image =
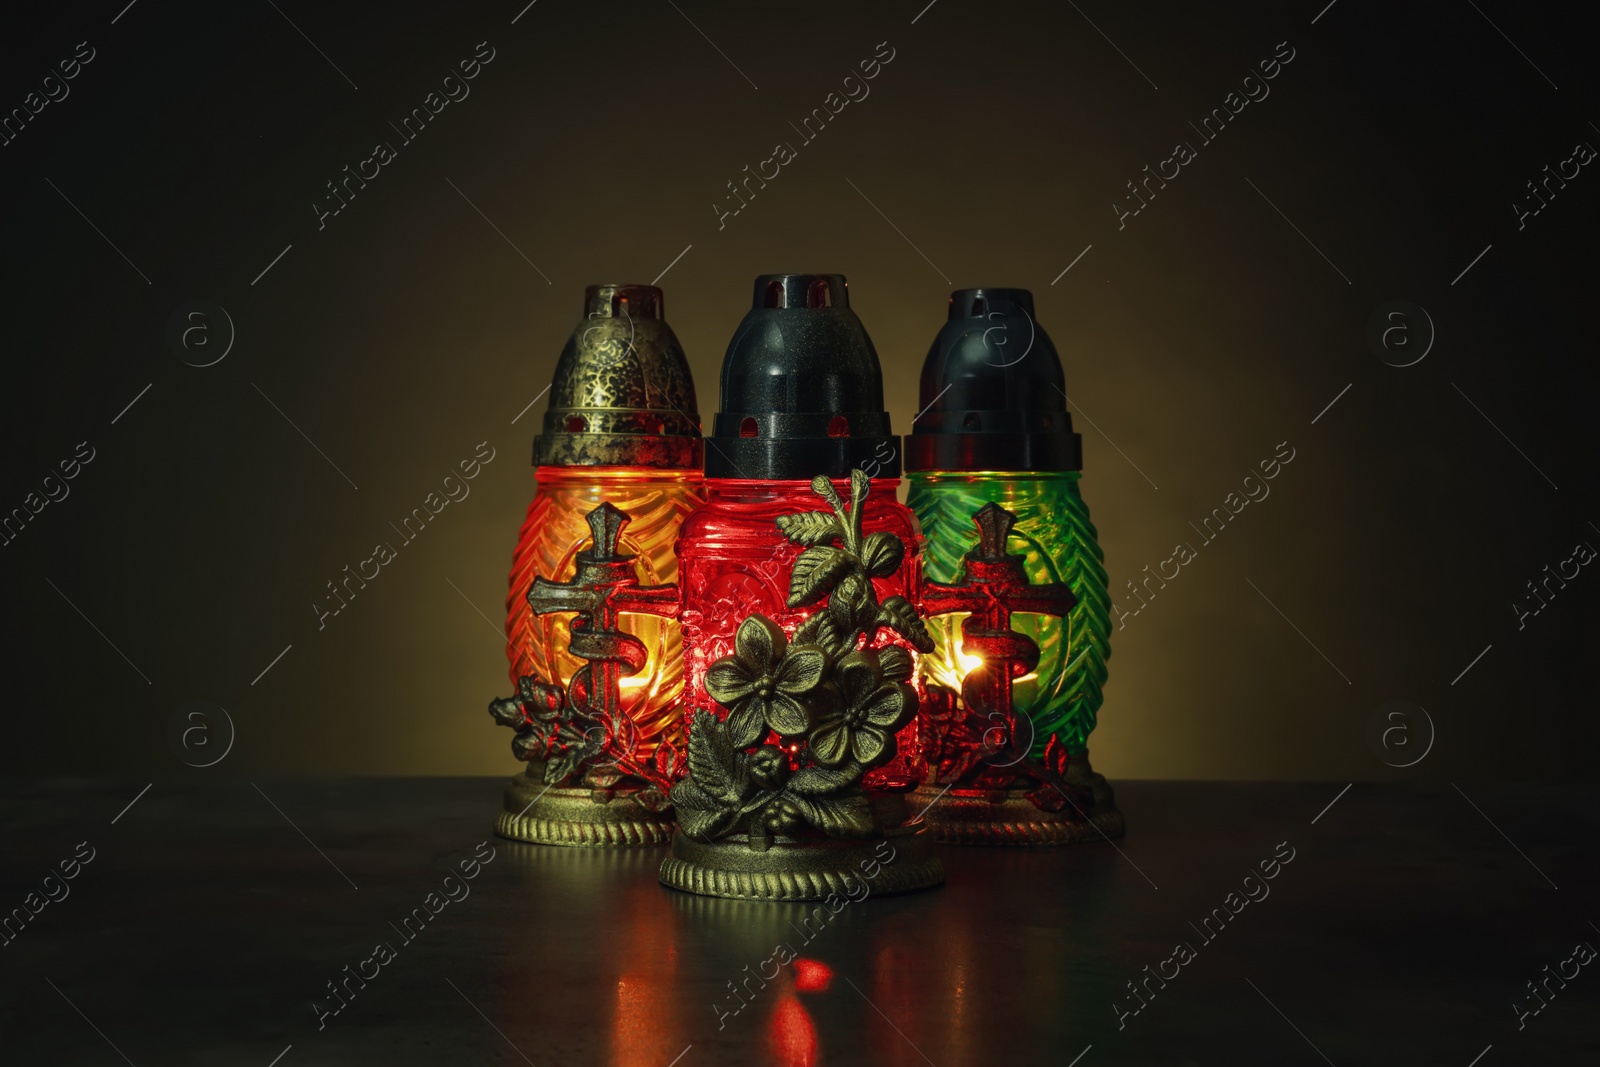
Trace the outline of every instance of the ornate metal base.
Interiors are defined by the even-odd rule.
[[[568,846],[609,846],[662,845],[672,840],[675,825],[670,810],[659,814],[646,809],[630,790],[599,790],[547,787],[524,772],[511,779],[504,796],[505,810],[498,815],[495,830],[500,836],[532,843]]]
[[[709,843],[690,839],[681,832],[675,834],[671,853],[661,864],[659,879],[667,887],[706,896],[769,901],[820,901],[832,895],[861,899],[863,895],[902,893],[934,887],[944,882],[944,873],[926,824],[916,820],[893,827],[880,839],[852,840],[819,840],[777,836],[752,848],[748,835],[735,835]],[[905,816],[905,797],[896,795],[875,806],[885,813]]]
[[[922,786],[910,794],[909,803],[921,808],[934,840],[942,844],[1049,846],[1121,837],[1125,830],[1124,816],[1115,806],[1113,791],[1100,774],[1089,771],[1086,777],[1096,803],[1087,821],[1070,807],[1061,812],[1042,811],[1026,798],[1026,789],[988,791],[951,789],[942,795],[938,787]]]

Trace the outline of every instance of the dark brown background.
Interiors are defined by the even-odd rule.
[[[205,774],[277,771],[464,774],[516,769],[483,707],[507,686],[497,620],[513,541],[532,487],[528,445],[544,403],[511,421],[546,384],[589,282],[649,281],[692,245],[661,282],[710,420],[721,354],[762,271],[842,271],[880,354],[895,428],[909,431],[921,362],[954,286],[1029,286],[1062,355],[1085,448],[1085,487],[1116,587],[1162,558],[1281,441],[1297,450],[1265,502],[1251,506],[1115,639],[1095,764],[1114,777],[1366,778],[1391,774],[1367,744],[1368,717],[1391,698],[1420,703],[1438,726],[1437,745],[1411,776],[1583,776],[1594,740],[1596,577],[1584,572],[1520,633],[1509,602],[1595,530],[1591,296],[1598,179],[1585,171],[1519,233],[1510,205],[1523,183],[1597,133],[1589,39],[1562,4],[1484,7],[1539,71],[1469,4],[1401,8],[1358,0],[1282,5],[973,4],[955,0],[882,4],[583,3],[541,0],[511,25],[522,3],[326,10],[279,3],[353,86],[269,5],[135,4],[115,1],[41,15],[0,44],[0,108],[16,106],[47,68],[87,38],[99,55],[0,157],[5,225],[6,462],[0,507],[13,508],[83,439],[98,456],[0,557],[7,584],[7,771],[179,771],[168,719],[190,699],[225,706],[238,730],[230,756]],[[473,488],[320,633],[310,604],[484,440],[498,451]],[[1110,203],[1283,40],[1297,51],[1270,88],[1120,233]],[[321,233],[310,203],[483,40],[497,58]],[[225,306],[239,333],[230,356],[207,370],[185,366],[164,339],[169,315],[195,298]],[[1382,364],[1365,340],[1369,314],[1401,297],[1427,308],[1438,334],[1428,358],[1404,370]],[[883,40],[896,57],[812,145],[789,130]],[[710,204],[784,139],[799,157],[720,233]],[[348,483],[259,393],[267,394],[355,484]],[[546,280],[451,187],[452,181],[547,276]],[[59,194],[65,194],[137,267],[130,267]]]

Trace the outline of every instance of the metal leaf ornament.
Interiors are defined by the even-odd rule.
[[[766,849],[773,835],[869,836],[881,831],[860,781],[868,770],[895,758],[895,733],[914,717],[917,706],[911,655],[903,648],[860,648],[888,627],[924,653],[933,647],[924,624],[903,596],[879,603],[871,578],[892,575],[904,559],[905,545],[891,533],[862,534],[862,509],[871,485],[865,471],[853,471],[848,508],[828,477],[814,478],[812,488],[830,509],[779,516],[775,523],[789,541],[804,548],[792,568],[788,603],[792,608],[822,603],[791,637],[760,613],[747,618],[736,633],[734,653],[710,665],[705,689],[727,713],[724,719],[705,709],[695,713],[688,744],[688,776],[671,791],[684,834],[705,842],[744,831],[752,848]]]

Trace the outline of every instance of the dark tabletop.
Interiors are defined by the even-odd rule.
[[[1581,945],[1600,947],[1596,789],[1576,786],[1178,783],[1124,782],[1117,791],[1130,828],[1124,841],[1053,849],[945,848],[947,885],[924,893],[826,905],[770,905],[694,898],[663,889],[654,878],[663,850],[579,850],[516,844],[491,835],[503,783],[483,778],[161,782],[11,781],[0,786],[0,909],[23,909],[0,949],[0,1065],[563,1065],[881,1064],[885,1065],[1332,1064],[1572,1064],[1600,1062],[1600,963],[1586,966]],[[343,1011],[327,987],[345,981]]]

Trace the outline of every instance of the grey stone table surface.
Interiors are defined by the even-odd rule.
[[[1600,1064],[1600,966],[1585,959],[1600,943],[1599,789],[1585,785],[1122,782],[1117,793],[1130,827],[1125,840],[1054,849],[945,848],[946,886],[919,894],[808,906],[707,900],[671,892],[654,879],[663,850],[576,850],[514,844],[491,834],[503,781],[491,779],[190,779],[155,781],[5,780],[0,794],[0,1065],[27,1065],[589,1065],[1139,1065]]]

